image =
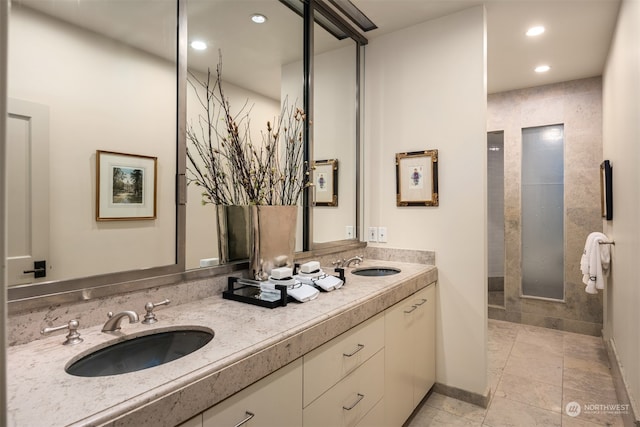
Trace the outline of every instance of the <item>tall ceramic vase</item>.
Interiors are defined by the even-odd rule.
[[[250,274],[256,280],[267,280],[273,268],[282,267],[293,267],[294,261],[295,242],[298,207],[294,206],[250,206]]]

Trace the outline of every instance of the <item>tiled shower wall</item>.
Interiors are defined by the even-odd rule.
[[[593,335],[600,335],[603,321],[603,294],[592,295],[585,293],[579,265],[586,238],[591,231],[601,231],[599,166],[602,161],[602,82],[600,76],[550,85],[489,95],[487,131],[504,131],[505,193],[505,308],[489,307],[489,318],[504,320]],[[522,128],[564,123],[565,163],[564,272],[565,300],[560,302],[521,297],[521,200],[520,196]]]

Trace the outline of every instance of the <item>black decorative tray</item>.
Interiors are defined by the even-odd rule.
[[[223,292],[223,298],[242,302],[268,308],[273,308],[281,306],[286,306],[289,298],[286,285],[275,285],[275,287],[280,293],[279,298],[275,298],[270,295],[265,295],[260,288],[260,282],[247,279],[241,279],[234,277],[228,277],[228,289]]]
[[[277,307],[286,306],[290,299],[287,293],[287,285],[274,285],[276,289],[280,294],[278,295],[273,292],[262,292],[259,281],[234,277],[229,277],[227,290],[223,291],[223,298],[237,301],[268,308],[272,309]],[[338,273],[338,277],[346,284],[346,280],[343,268],[335,268],[334,271]],[[299,265],[295,264],[294,274],[298,271]]]

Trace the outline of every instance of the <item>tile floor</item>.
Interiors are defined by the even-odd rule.
[[[444,426],[522,427],[531,426],[560,426],[573,427],[624,426],[621,415],[592,406],[618,403],[606,351],[600,338],[495,320],[489,320],[488,333],[489,382],[492,390],[492,398],[487,409],[435,393],[430,396],[405,427]],[[576,417],[568,416],[565,408],[570,401],[580,404],[581,411]]]

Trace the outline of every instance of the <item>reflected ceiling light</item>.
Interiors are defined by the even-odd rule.
[[[203,41],[197,40],[195,40],[191,42],[191,47],[196,50],[206,50],[207,48],[207,43]]]
[[[563,133],[562,129],[556,128],[545,129],[542,135],[542,139],[549,141],[557,141],[562,139],[563,137]]]
[[[535,72],[539,73],[543,73],[549,71],[551,67],[548,65],[540,65],[535,68]]]
[[[264,15],[256,13],[251,16],[251,19],[254,23],[261,24],[265,23],[267,21],[267,17]]]
[[[545,27],[543,26],[536,26],[529,28],[526,33],[527,36],[532,37],[540,35],[544,33],[545,31]]]

